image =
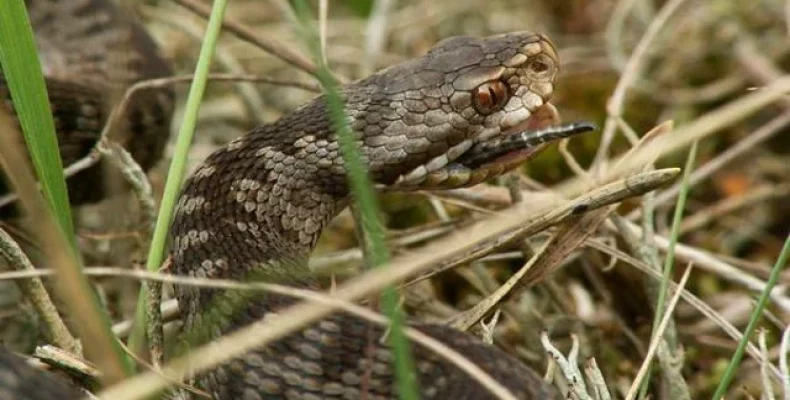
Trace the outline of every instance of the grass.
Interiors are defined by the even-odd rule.
[[[689,152],[687,162],[697,158],[707,163],[697,170],[687,163],[685,175],[701,173],[722,149],[735,146],[759,127],[763,120],[749,117],[759,110],[763,117],[776,111],[770,105],[783,98],[790,87],[790,80],[766,80],[760,91],[735,85],[754,60],[781,62],[761,47],[766,43],[787,44],[785,23],[778,13],[749,16],[761,8],[742,10],[735,6],[715,9],[712,1],[689,13],[653,12],[640,1],[630,10],[621,1],[611,22],[620,34],[607,38],[606,48],[626,58],[632,51],[623,44],[643,35],[647,24],[669,17],[673,29],[649,29],[651,36],[632,65],[650,65],[649,70],[629,73],[616,107],[635,132],[644,132],[657,121],[675,117],[677,129],[665,142],[669,153],[687,149],[690,144],[705,138],[704,145]],[[773,299],[780,320],[785,318],[781,292],[767,297],[788,257],[790,240],[784,240],[781,187],[787,184],[782,167],[788,158],[778,150],[785,143],[776,139],[763,147],[753,145],[748,160],[732,160],[703,179],[685,179],[677,204],[656,204],[657,233],[669,246],[655,245],[666,253],[663,283],[669,283],[674,262],[693,262],[696,270],[687,287],[704,300],[714,296],[728,299],[726,307],[740,304],[745,290],[762,293],[735,351],[722,357],[722,350],[698,338],[722,339],[717,328],[678,336],[683,348],[694,354],[681,368],[694,398],[736,396],[753,373],[750,360],[741,361],[750,337]],[[521,356],[537,349],[532,334],[540,328],[557,328],[551,336],[561,350],[568,347],[562,332],[569,330],[581,337],[583,354],[595,356],[608,382],[631,379],[633,372],[622,366],[641,364],[637,349],[650,337],[631,322],[653,317],[637,311],[651,309],[647,304],[632,304],[644,297],[632,287],[611,286],[628,263],[621,261],[609,270],[596,252],[584,248],[568,258],[565,266],[537,290],[502,300],[504,313],[494,341]],[[65,243],[73,245],[74,237],[62,182],[62,170],[52,146],[51,121],[38,117],[49,105],[22,100],[28,92],[42,98],[43,85],[30,80],[32,45],[13,10],[20,2],[0,0],[0,59],[18,108],[21,124],[25,133],[50,131],[49,136],[33,134],[30,151],[45,198]],[[399,2],[388,17],[387,47],[373,63],[385,65],[421,54],[430,43],[452,34],[521,30],[533,11],[507,2],[506,12],[492,4],[469,9],[458,2],[441,1],[419,3]],[[556,99],[567,120],[599,114],[612,88],[613,69],[596,41],[569,42],[567,23],[569,15],[577,15],[572,27],[591,32],[603,31],[571,6],[559,12],[556,7],[544,7],[540,18],[550,26],[549,36],[557,38],[565,66]],[[416,266],[392,254],[413,253],[414,245],[387,248],[384,238],[394,233],[383,229],[379,217],[399,218],[398,226],[418,227],[406,234],[415,238],[437,227],[432,214],[387,211],[411,207],[384,197],[380,212],[363,167],[359,169],[353,141],[341,135],[350,178],[360,208],[369,250],[369,265]],[[480,276],[466,273],[464,268],[434,279],[431,299],[450,311],[465,309],[512,273],[512,263],[524,261],[503,250],[495,255],[512,261],[481,261]],[[325,65],[303,1],[294,1],[300,20],[297,38],[288,38],[264,7],[248,7],[243,21],[261,34],[288,43],[305,41],[319,69],[316,75],[324,87],[334,122],[340,132],[347,132],[336,84]],[[199,78],[191,92],[164,195],[157,230],[146,267],[153,272],[161,265],[167,229],[177,195],[196,123],[196,110],[204,87]],[[357,14],[344,15],[343,6],[331,3],[327,52],[335,73],[355,77],[360,58],[349,52],[360,47]],[[406,341],[397,326],[403,322],[392,280],[386,283],[381,302],[394,327],[389,339],[399,355],[396,366],[403,397],[415,396],[417,386],[410,386],[411,372]],[[439,202],[452,222],[477,219],[501,207],[500,188],[489,188],[488,193],[446,198]],[[714,50],[733,47],[720,36],[708,37],[704,27],[714,27],[724,14],[737,17],[746,33],[734,36],[740,41],[762,36],[756,54],[743,53],[744,45],[723,55]],[[228,53],[258,75],[292,77],[280,63],[251,56],[244,46],[227,46]],[[716,205],[765,184],[776,185],[774,201],[743,204],[721,216]],[[293,92],[269,87],[263,90],[266,116],[294,108]],[[222,108],[228,92],[216,91],[205,106],[207,122],[237,122],[231,107]],[[351,234],[341,221],[322,241],[327,248],[342,249]],[[684,217],[711,214],[702,227],[680,236],[676,229]],[[470,238],[434,242],[434,254],[419,253],[424,264]],[[600,316],[617,316],[618,327],[596,319],[585,319],[583,324],[568,326],[563,320],[584,318],[588,308]],[[549,166],[535,172],[541,182],[567,182],[567,175]],[[210,48],[216,44],[216,32],[207,34],[198,64],[207,72]],[[675,323],[682,328],[704,326],[706,321],[688,310]],[[729,364],[723,377],[705,371],[704,366],[724,360]],[[191,55],[194,50],[176,41],[167,43],[172,54]],[[363,272],[363,280],[403,272],[387,269]],[[616,137],[611,148],[599,154],[618,154],[627,145]],[[180,17],[165,7],[156,6],[163,19]],[[641,161],[656,155],[660,144],[644,150]],[[713,90],[698,90],[701,82],[722,83]],[[110,322],[105,316],[89,316],[108,330]],[[139,351],[143,345],[141,331],[130,342]],[[430,210],[420,194],[408,200]],[[664,157],[661,162],[679,166],[683,159]],[[717,267],[723,263],[738,268],[739,274]],[[29,48],[20,55],[7,55],[21,45]],[[353,280],[351,290],[372,283]],[[529,206],[543,210],[541,201],[528,201]],[[219,28],[215,13],[208,31]],[[765,259],[776,260],[772,269],[762,265]],[[750,21],[762,21],[758,31],[749,25]],[[649,393],[657,393],[656,385],[645,386]],[[711,96],[703,101],[685,96]],[[91,338],[87,351],[99,344]],[[629,332],[629,341],[622,341],[623,331]],[[698,53],[686,51],[699,43]],[[673,222],[662,230],[664,218]],[[591,53],[579,53],[579,44]],[[662,313],[659,300],[656,322]],[[430,314],[438,320],[449,316]],[[462,231],[472,236],[480,231]],[[590,240],[602,240],[608,233]],[[531,238],[533,247],[541,242]]]
[[[356,142],[349,126],[338,84],[323,61],[319,38],[311,27],[312,20],[310,11],[304,0],[294,0],[294,9],[299,19],[299,32],[307,44],[318,67],[317,77],[323,87],[333,126],[338,135],[341,153],[344,159],[353,198],[359,209],[361,228],[367,251],[368,261],[372,267],[381,267],[389,261],[390,255],[385,240],[385,232],[379,217],[380,212],[375,193],[366,168],[363,162]],[[414,371],[414,363],[411,356],[410,346],[403,331],[405,319],[399,305],[400,297],[394,287],[389,286],[385,288],[381,296],[382,309],[390,321],[389,331],[387,337],[394,354],[394,362],[399,398],[406,400],[420,398]]]
[[[692,143],[688,154],[683,174],[680,191],[675,206],[672,225],[669,240],[669,246],[664,259],[663,272],[659,290],[657,303],[655,309],[652,331],[656,332],[660,323],[664,316],[664,312],[669,283],[672,279],[674,270],[675,248],[678,239],[680,226],[685,209],[686,201],[690,190],[689,179],[690,174],[693,169],[697,155],[698,141]],[[651,373],[651,369],[647,369],[646,376],[639,391],[639,398],[644,399],[647,394],[648,384]],[[647,214],[652,216],[652,213]]]
[[[203,43],[200,52],[185,108],[183,120],[180,126],[172,159],[170,165],[167,179],[145,268],[152,273],[158,271],[165,259],[166,248],[169,230],[175,206],[179,196],[185,173],[188,154],[193,138],[201,102],[206,86],[207,78],[215,51],[227,5],[227,0],[219,0],[214,2]],[[147,288],[143,285],[138,296],[136,316],[136,325],[129,344],[132,351],[137,354],[143,354],[147,320],[145,310],[145,304],[147,297]]]
[[[333,123],[341,141],[341,151],[346,162],[354,198],[358,201],[362,215],[363,227],[370,239],[371,261],[374,266],[386,263],[389,257],[384,239],[383,228],[378,220],[378,208],[372,186],[348,127],[347,120],[334,78],[321,60],[317,39],[308,25],[309,12],[301,1],[297,1],[294,5],[301,22],[300,29],[308,42],[320,67],[316,75],[324,88]],[[168,229],[183,177],[188,153],[196,124],[197,114],[205,87],[206,77],[214,53],[226,2],[219,1],[214,3],[195,73],[195,77],[189,93],[183,122],[177,138],[176,149],[170,167],[157,223],[148,258],[147,269],[152,272],[157,271],[163,262]],[[389,337],[395,353],[396,372],[399,380],[401,397],[405,399],[418,399],[408,343],[402,329],[404,318],[398,307],[399,297],[393,288],[387,288],[382,296],[382,303],[386,313],[392,322]],[[146,289],[144,284],[138,299],[136,318],[137,325],[130,339],[130,348],[138,354],[142,354],[145,331],[145,313]]]
[[[70,305],[87,355],[105,371],[104,381],[108,383],[116,382],[131,372],[131,365],[110,330],[110,321],[106,311],[99,304],[87,280],[81,271],[82,265],[76,249],[76,243],[58,145],[44,81],[24,3],[12,0],[2,0],[0,18],[0,61],[5,79],[14,102],[15,109],[46,205],[42,207],[35,207],[35,190],[31,191],[26,206],[44,224],[39,224],[39,236],[47,245],[46,253],[50,264],[60,272],[62,279],[58,280],[61,299],[69,299],[65,302]],[[25,166],[5,163],[6,172]],[[22,182],[16,187],[22,194],[26,183]],[[20,174],[9,179],[14,183],[19,183]],[[14,155],[5,153],[2,159],[7,160]],[[3,151],[12,152],[13,148],[6,145]],[[34,182],[27,185],[34,188]]]
[[[50,115],[42,74],[38,73],[26,80],[19,77],[32,65],[39,65],[29,26],[3,25],[13,29],[3,33],[5,38],[27,38],[27,40],[7,40],[0,46],[4,69],[34,161],[43,190],[60,221],[60,226],[73,242],[73,230],[60,160],[57,156],[57,144],[52,118],[34,118],[33,115]],[[184,118],[179,131],[146,265],[149,271],[156,272],[164,261],[168,230],[184,176],[186,161],[193,138],[197,116],[227,3],[218,0],[214,4],[187,101]],[[389,257],[383,238],[383,229],[377,217],[378,210],[371,184],[349,131],[336,83],[326,67],[322,66],[317,75],[325,88],[334,124],[341,135],[341,148],[347,161],[354,196],[359,202],[363,217],[363,229],[370,232],[372,265],[385,264]],[[382,302],[392,322],[389,336],[396,355],[396,369],[399,381],[403,382],[400,390],[404,399],[418,399],[407,342],[402,330],[403,316],[398,307],[398,294],[390,287],[382,296]],[[143,284],[138,300],[135,327],[129,341],[130,350],[139,355],[144,353],[146,317],[145,310],[146,288]],[[25,14],[4,13],[7,22],[27,22]],[[24,12],[24,6],[17,2],[16,12]],[[30,96],[18,97],[21,88],[28,88],[24,92]],[[300,15],[305,16],[304,4],[300,4]],[[18,34],[26,28],[27,36]]]
[[[666,253],[663,268],[663,276],[658,301],[656,305],[656,313],[653,326],[655,330],[663,317],[665,302],[668,290],[668,282],[672,280],[674,270],[675,246],[678,240],[680,224],[681,224],[690,188],[689,184],[689,178],[690,174],[693,169],[697,154],[698,141],[692,143],[683,172],[681,189],[675,207],[670,235],[669,248]]]
[[[772,269],[768,279],[768,283],[760,295],[756,306],[751,313],[750,318],[742,339],[739,343],[730,361],[712,398],[715,400],[723,399],[730,384],[740,363],[747,345],[759,322],[763,316],[764,311],[769,299],[770,293],[776,284],[781,273],[785,268],[790,257],[790,234],[785,241],[782,249]]]
[[[2,0],[3,12],[0,16],[0,62],[9,89],[30,156],[41,186],[41,190],[60,228],[73,246],[75,242],[71,213],[55,131],[54,123],[50,111],[50,106],[46,93],[46,88],[36,50],[31,26],[23,3],[11,0]]]

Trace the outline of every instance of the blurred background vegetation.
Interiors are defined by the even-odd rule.
[[[425,53],[438,40],[455,35],[481,35],[522,30],[546,33],[559,48],[562,70],[554,101],[565,121],[588,120],[604,126],[608,101],[632,51],[665,2],[645,0],[498,0],[476,1],[441,0],[329,1],[325,51],[331,69],[349,80]],[[668,119],[680,127],[781,77],[790,65],[790,23],[785,2],[778,0],[686,0],[670,18],[647,51],[640,76],[628,92],[623,118],[639,136]],[[506,299],[494,341],[542,371],[546,358],[537,336],[546,329],[561,349],[568,350],[571,332],[580,338],[582,360],[593,355],[612,389],[627,389],[644,357],[650,337],[653,308],[642,283],[645,276],[622,262],[611,264],[608,256],[588,248],[579,248],[560,270],[530,290],[518,290]],[[790,103],[786,98],[702,140],[696,164],[703,167],[774,121],[772,134],[691,187],[679,241],[688,246],[702,250],[764,281],[790,229]],[[210,84],[201,112],[190,164],[196,165],[213,150],[255,126],[276,119],[316,94],[290,85],[216,82]],[[409,292],[409,311],[427,319],[443,320],[479,302],[526,262],[522,253],[538,247],[546,235],[539,235],[524,246],[443,274]],[[392,252],[400,255],[446,233],[470,219],[502,207],[502,202],[441,201],[423,194],[394,194],[381,197]],[[140,261],[145,254],[137,216],[125,210],[136,208],[134,200],[123,196],[79,211],[78,233],[88,266],[131,266],[129,259]],[[710,397],[736,345],[718,326],[683,301],[676,311],[678,338],[685,356],[682,372],[695,398]],[[127,1],[126,5],[143,19],[180,74],[191,74],[206,21],[170,1]],[[277,80],[312,84],[314,79],[287,63],[227,33],[222,38],[214,66],[215,72],[245,73]],[[306,56],[286,0],[233,0],[227,17]],[[741,330],[746,326],[756,293],[719,275],[698,269],[687,287]],[[314,262],[317,268],[331,268],[339,275],[351,273],[361,265],[351,214],[346,210],[324,232]],[[557,149],[551,149],[523,167],[522,187],[536,189],[563,181],[574,175]],[[132,315],[137,287],[124,280],[104,279],[101,288],[116,321]],[[758,363],[746,357],[730,390],[732,398],[758,398],[763,390]],[[776,364],[779,339],[790,312],[773,306],[763,324],[768,331],[769,356]],[[7,306],[0,318],[24,320],[22,332],[5,333],[7,342],[23,348],[34,343],[26,333],[36,322],[31,313]],[[596,133],[573,140],[568,147],[584,168],[595,158],[601,135]],[[669,236],[674,200],[658,205],[654,216],[657,235]],[[658,398],[669,398],[660,373],[653,374],[650,391]],[[682,166],[685,156],[682,152],[661,159],[657,166]],[[487,199],[508,199],[502,180],[486,193]],[[167,162],[150,175],[156,189],[161,190]],[[629,147],[628,141],[618,134],[611,151],[618,155]],[[600,237],[625,250],[622,240],[602,230]],[[639,205],[634,200],[619,208],[623,216]],[[790,284],[790,275],[784,273],[780,285]],[[691,261],[678,255],[678,266]],[[178,86],[182,100],[187,86]]]

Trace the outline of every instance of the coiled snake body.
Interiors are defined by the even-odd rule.
[[[443,40],[425,55],[341,87],[350,125],[375,184],[399,190],[450,188],[472,185],[516,167],[544,147],[531,142],[519,146],[506,139],[522,132],[556,122],[556,112],[549,103],[559,64],[554,47],[543,35],[520,32],[482,38],[458,37]],[[173,273],[204,278],[259,279],[311,289],[321,287],[305,263],[323,227],[348,203],[349,192],[343,162],[322,95],[275,122],[259,127],[210,155],[186,183],[172,224],[170,253]],[[255,352],[251,352],[195,379],[200,387],[217,399],[388,399],[397,397],[391,351],[380,340],[385,330],[354,316],[338,313]],[[184,341],[201,343],[260,319],[271,317],[294,300],[275,295],[244,295],[176,286],[176,293],[184,322]],[[440,340],[475,363],[521,399],[555,398],[557,393],[541,381],[538,375],[516,358],[465,333],[440,325],[416,323],[412,326]],[[428,399],[487,399],[491,394],[452,363],[412,343],[421,398]],[[499,142],[509,142],[507,150],[497,149]]]
[[[375,183],[402,189],[451,188],[477,183],[524,161],[535,149],[515,150],[484,163],[469,154],[478,150],[478,144],[497,140],[508,132],[521,131],[535,121],[529,117],[545,112],[557,71],[556,51],[545,37],[530,33],[515,33],[485,38],[457,37],[440,42],[426,55],[342,87],[351,127]],[[319,286],[304,262],[327,222],[346,205],[349,192],[337,138],[332,130],[324,97],[319,97],[277,121],[254,130],[210,155],[186,183],[172,227],[171,253],[174,273],[199,277],[234,279],[260,279],[315,289]],[[391,351],[379,342],[384,330],[350,315],[338,314],[262,349],[242,357],[199,378],[199,384],[216,398],[373,399],[396,397]],[[177,286],[176,291],[186,330],[203,341],[275,313],[290,301],[273,295],[239,301],[216,292]],[[444,326],[423,324],[414,326],[451,346],[506,385],[519,399],[548,398],[550,392],[534,372],[513,357],[470,336]],[[414,344],[421,397],[428,399],[485,399],[491,395],[452,364]],[[475,158],[474,167],[463,163]]]
[[[138,81],[172,75],[172,71],[168,63],[159,56],[157,47],[142,27],[108,0],[26,0],[29,17],[36,34],[36,39],[54,118],[63,165],[68,166],[86,156],[95,145],[113,105],[119,101],[127,87]],[[125,123],[110,135],[110,139],[124,146],[143,169],[148,170],[161,158],[169,135],[169,126],[174,107],[174,91],[168,88],[157,88],[137,91],[121,119]],[[74,205],[95,202],[105,197],[105,172],[97,165],[74,174],[68,179],[69,199]],[[4,99],[8,110],[12,110],[11,99],[0,70],[0,99]],[[10,211],[0,207],[0,213],[8,215]],[[0,194],[6,191],[0,180]]]

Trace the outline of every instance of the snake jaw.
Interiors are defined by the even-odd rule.
[[[535,110],[529,117],[493,135],[482,135],[473,140],[467,140],[452,148],[447,153],[401,176],[389,189],[402,190],[412,190],[424,188],[455,188],[469,186],[479,183],[508,171],[522,164],[542,151],[552,142],[593,130],[593,126],[588,123],[579,123],[560,125],[559,113],[551,103],[546,102]]]
[[[485,179],[470,179],[474,177],[482,177],[481,172],[455,161],[465,155],[469,150],[478,145],[529,129],[537,129],[559,123],[560,118],[557,110],[551,103],[545,102],[541,99],[539,104],[532,107],[533,111],[524,108],[520,108],[498,120],[496,126],[485,130],[473,138],[467,139],[452,147],[446,152],[402,175],[388,189],[414,190],[422,187],[437,188],[448,188],[471,185]],[[528,158],[520,158],[519,163],[524,161]],[[526,115],[517,112],[525,110]]]

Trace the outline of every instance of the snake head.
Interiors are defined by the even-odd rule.
[[[384,188],[402,190],[458,188],[472,185],[496,176],[521,164],[544,148],[548,142],[588,130],[588,124],[550,130],[551,136],[529,135],[560,123],[558,112],[550,102],[560,63],[554,45],[544,35],[527,32],[516,32],[482,38],[464,36],[449,38],[438,43],[424,56],[389,68],[346,87],[345,95],[352,128],[360,140],[362,150],[374,179]],[[531,137],[531,140],[518,140],[517,137]]]

